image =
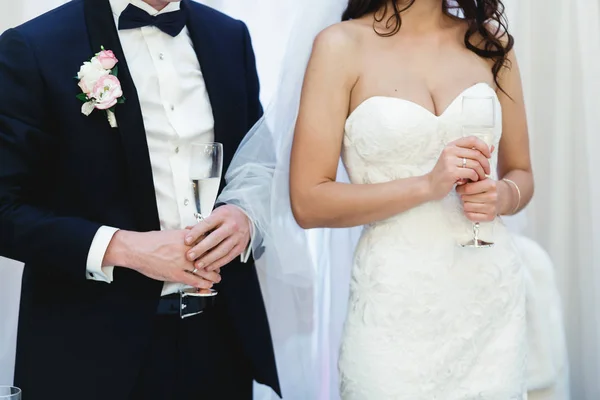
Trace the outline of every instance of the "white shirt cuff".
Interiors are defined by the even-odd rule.
[[[240,256],[242,264],[243,263],[247,263],[252,253],[252,250],[255,237],[255,230],[254,223],[252,219],[241,207],[235,205],[231,205],[237,208],[245,214],[249,221],[250,225],[250,236],[251,238],[249,244],[245,250],[244,250]]]
[[[88,254],[86,268],[86,277],[88,280],[92,280],[110,283],[113,281],[113,274],[114,266],[107,266],[103,267],[102,264],[105,254],[114,235],[119,229],[106,226],[101,226],[94,237]]]

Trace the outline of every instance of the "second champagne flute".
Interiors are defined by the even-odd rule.
[[[462,100],[462,133],[463,137],[475,136],[483,141],[490,148],[494,145],[495,137],[494,130],[496,121],[495,100],[494,96],[464,96]],[[480,222],[473,223],[473,238],[466,243],[461,244],[462,247],[483,248],[493,247],[495,243],[482,240],[479,238],[480,226]]]

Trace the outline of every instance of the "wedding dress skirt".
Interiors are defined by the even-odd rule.
[[[438,400],[473,399],[498,400],[525,399],[527,390],[525,382],[527,351],[524,267],[517,246],[508,230],[499,219],[482,225],[481,239],[496,242],[493,248],[463,248],[458,245],[472,239],[472,225],[464,216],[460,199],[454,191],[441,201],[430,202],[383,221],[365,227],[356,251],[352,273],[350,296],[340,355],[341,397],[345,400]],[[464,95],[496,96],[494,90],[486,84],[476,84],[460,94],[439,117],[413,102],[391,97],[372,97],[361,104],[347,119],[342,158],[353,184],[371,184],[422,175],[432,170],[443,148],[449,143],[461,137],[461,100]],[[497,117],[495,132],[497,145],[501,134],[501,118]],[[496,116],[501,116],[500,104],[495,96]]]

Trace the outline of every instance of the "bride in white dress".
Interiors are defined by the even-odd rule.
[[[457,1],[463,18],[452,17],[445,0],[387,1],[351,0],[344,19],[350,20],[328,28],[317,37],[305,78],[292,153],[290,190],[293,212],[303,228],[365,226],[355,255],[349,303],[339,363],[343,400],[368,400],[471,399],[502,400],[526,398],[526,329],[524,267],[515,243],[498,216],[514,214],[527,205],[533,193],[527,129],[519,71],[512,49],[512,39],[504,29],[501,1]],[[462,127],[480,118],[477,111],[462,110],[463,97],[481,97],[481,110],[486,96],[492,99],[496,113],[493,147],[472,136],[465,136]],[[496,243],[493,248],[466,248],[459,246],[473,237],[472,222],[481,222],[481,239]],[[340,154],[351,179],[351,185],[335,182]]]

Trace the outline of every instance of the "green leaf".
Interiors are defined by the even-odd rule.
[[[81,93],[77,95],[76,98],[84,102],[87,102],[88,100],[88,98],[86,94],[85,93]]]
[[[119,66],[115,65],[111,72],[112,75],[116,77],[118,76],[118,67]]]

